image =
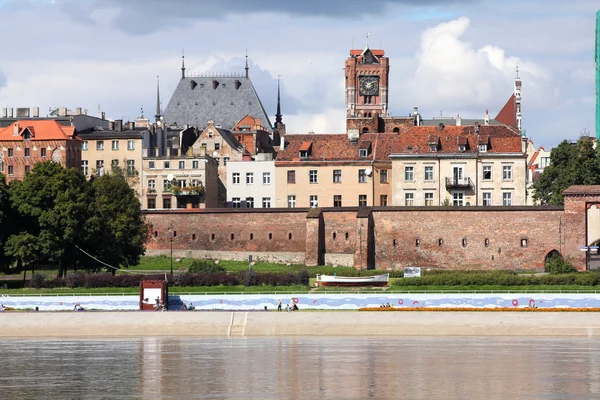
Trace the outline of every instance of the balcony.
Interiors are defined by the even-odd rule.
[[[446,177],[445,179],[445,183],[447,188],[472,188],[474,187],[473,183],[471,179],[466,177],[462,178],[452,177]]]
[[[204,187],[200,185],[198,186],[192,186],[186,187],[172,186],[171,191],[175,196],[200,196],[204,194]]]

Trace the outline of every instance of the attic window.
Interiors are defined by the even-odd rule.
[[[437,144],[430,144],[429,147],[430,151],[433,152],[437,152]]]
[[[213,131],[209,131],[208,134],[209,138],[212,138],[214,134]]]
[[[303,142],[299,150],[299,157],[302,158],[308,158],[310,154],[311,150],[312,144],[311,142]]]
[[[193,90],[197,87],[197,82],[193,80],[191,80],[190,83],[190,89]]]
[[[370,154],[371,146],[371,142],[364,142],[360,144],[359,151],[359,156],[362,157],[366,157]]]
[[[367,157],[368,153],[368,150],[366,149],[359,149],[359,156],[362,157]]]
[[[408,146],[407,149],[407,151],[412,151],[413,149],[413,147],[412,146]]]
[[[487,152],[487,145],[485,144],[481,144],[478,146],[479,152]]]
[[[235,80],[234,85],[235,89],[238,90],[240,88],[241,84],[242,83],[238,80]]]
[[[212,85],[213,89],[217,89],[218,85],[219,87],[219,82],[217,80],[213,80],[212,83]]]
[[[462,144],[461,143],[458,147],[458,149],[460,152],[464,152],[466,150],[466,146]]]

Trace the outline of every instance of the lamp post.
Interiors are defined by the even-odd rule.
[[[173,275],[173,248],[172,246],[174,237],[173,236],[174,232],[174,228],[173,224],[171,224],[168,229],[169,238],[170,242],[170,268],[171,278]]]

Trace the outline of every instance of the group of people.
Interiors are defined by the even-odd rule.
[[[74,311],[85,311],[85,309],[79,304],[81,303],[76,303],[74,306]]]
[[[298,309],[298,307],[295,301],[292,299],[291,303],[292,303],[291,307],[290,304],[286,304],[285,308],[287,312],[292,311],[297,311]],[[278,301],[278,305],[277,309],[278,311],[282,311],[282,303],[280,298]]]
[[[381,306],[380,304],[380,308],[390,308],[391,306],[389,302],[387,304],[383,303],[382,304]]]
[[[1,303],[0,304],[0,312],[1,312],[5,311],[6,307]]]

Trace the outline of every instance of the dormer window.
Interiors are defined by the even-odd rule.
[[[368,150],[366,149],[360,149],[359,152],[359,156],[362,157],[367,157],[368,153]]]
[[[478,146],[479,152],[487,152],[487,144],[481,144]]]
[[[437,152],[437,144],[430,144],[429,146],[430,152]]]
[[[312,144],[312,142],[303,142],[299,150],[299,156],[301,159],[305,159],[309,157],[311,152]]]
[[[368,157],[371,152],[371,142],[367,141],[368,142],[364,142],[360,143],[359,148],[359,157],[363,158],[364,157]]]
[[[466,150],[466,146],[461,144],[461,145],[458,146],[458,150],[461,152],[467,151]]]

